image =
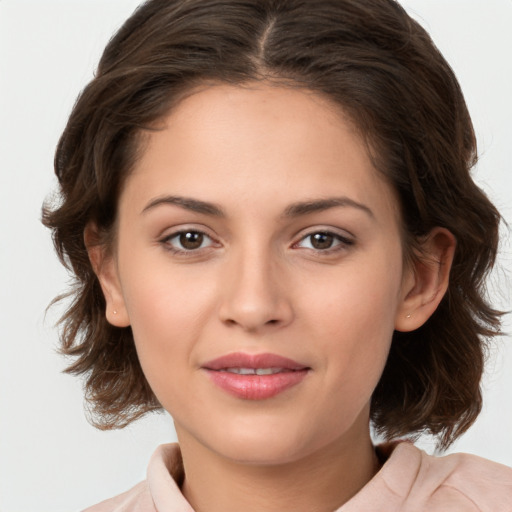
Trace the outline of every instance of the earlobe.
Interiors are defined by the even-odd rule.
[[[105,313],[107,321],[112,325],[118,327],[128,327],[130,323],[125,304],[119,279],[116,262],[111,252],[107,250],[105,244],[100,242],[97,233],[97,228],[93,225],[88,225],[85,230],[84,235],[84,239],[90,261],[102,289],[106,304],[106,309]]]
[[[456,246],[455,236],[445,228],[436,227],[421,242],[421,253],[406,271],[404,278],[401,292],[402,296],[395,320],[395,329],[404,332],[412,331],[418,328],[426,322],[438,307],[448,288],[450,273]]]

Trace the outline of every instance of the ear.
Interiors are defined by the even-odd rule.
[[[421,243],[421,254],[410,264],[410,268],[405,269],[401,293],[402,297],[395,321],[395,329],[404,332],[413,331],[425,323],[435,311],[445,294],[448,287],[451,267],[453,261],[456,245],[455,236],[445,228],[436,227],[429,233]]]
[[[106,303],[106,319],[112,325],[118,327],[128,327],[130,323],[126,308],[118,273],[117,265],[115,257],[112,252],[100,238],[97,227],[93,224],[88,224],[84,232],[84,240],[92,267],[100,283]]]

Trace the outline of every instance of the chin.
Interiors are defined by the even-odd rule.
[[[305,457],[321,449],[334,441],[324,432],[309,432],[302,422],[291,422],[292,424],[274,418],[261,421],[246,419],[239,421],[234,421],[231,425],[221,424],[218,428],[210,430],[202,439],[202,443],[205,447],[223,458],[242,464],[268,466],[292,463]]]
[[[280,465],[291,463],[296,461],[307,455],[297,445],[293,440],[288,439],[266,438],[255,438],[231,440],[225,443],[217,445],[217,453],[227,459],[240,464],[267,466]]]

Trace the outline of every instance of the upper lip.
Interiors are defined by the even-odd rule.
[[[202,365],[203,368],[211,370],[220,370],[230,368],[249,368],[253,369],[264,368],[280,368],[288,370],[301,370],[308,369],[308,366],[288,358],[278,355],[270,353],[254,354],[238,353],[240,352],[225,355],[207,362]]]

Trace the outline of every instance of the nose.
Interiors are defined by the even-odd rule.
[[[290,291],[286,285],[285,274],[272,256],[261,251],[257,252],[246,251],[231,259],[226,270],[225,278],[222,284],[223,290],[219,313],[221,321],[230,326],[237,326],[245,331],[254,333],[283,327],[291,322],[294,316]],[[250,256],[247,252],[251,252]]]

